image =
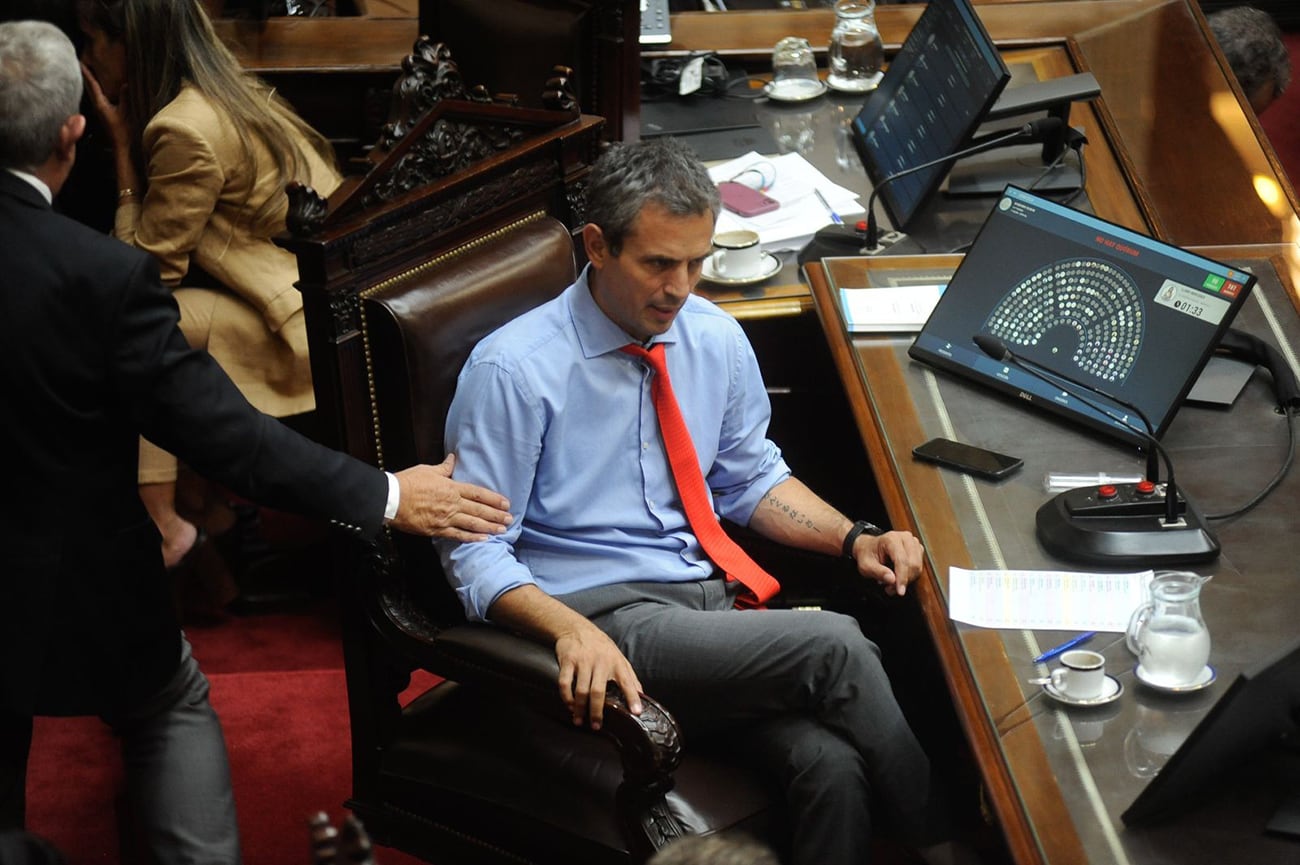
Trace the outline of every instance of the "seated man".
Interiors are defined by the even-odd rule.
[[[792,476],[776,446],[765,437],[771,410],[752,349],[735,319],[692,292],[710,247],[719,201],[717,189],[690,150],[671,138],[614,147],[598,160],[589,179],[583,240],[590,264],[564,294],[497,330],[478,345],[464,367],[447,422],[447,447],[461,455],[457,478],[497,489],[520,507],[508,532],[478,544],[438,543],[447,572],[471,620],[491,622],[554,644],[560,667],[559,688],[577,723],[600,727],[607,683],[614,682],[637,713],[642,689],[664,700],[693,739],[723,733],[785,787],[793,820],[794,862],[830,865],[868,861],[871,803],[883,806],[896,833],[920,844],[944,831],[927,757],[897,706],[877,650],[851,617],[824,611],[757,609],[780,587],[722,533],[717,513],[784,544],[852,558],[861,573],[900,597],[920,572],[923,550],[914,536],[848,520]]]

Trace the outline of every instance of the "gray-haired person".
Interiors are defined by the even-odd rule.
[[[98,715],[121,741],[128,796],[151,860],[161,863],[237,863],[240,853],[226,749],[204,679],[177,624],[156,531],[136,487],[137,437],[144,433],[185,458],[195,469],[258,502],[354,525],[358,531],[376,533],[386,521],[397,529],[473,541],[501,530],[509,521],[508,502],[492,491],[451,480],[452,464],[412,467],[391,475],[312,442],[252,408],[208,354],[191,350],[177,326],[178,310],[151,257],[53,211],[52,202],[71,170],[86,120],[78,111],[83,76],[72,44],[60,30],[47,22],[0,23],[0,290],[0,314],[9,329],[0,344],[0,390],[5,396],[5,422],[0,425],[0,451],[7,458],[5,495],[0,498],[0,830],[21,829],[25,815],[25,777],[35,715]]]

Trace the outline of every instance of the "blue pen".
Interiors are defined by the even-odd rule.
[[[1090,640],[1096,636],[1096,632],[1086,632],[1077,637],[1067,641],[1041,654],[1034,659],[1033,664],[1044,663],[1057,657],[1065,652]]]
[[[845,224],[840,216],[831,206],[819,190],[814,188],[814,194],[829,214],[833,222],[839,225]]]

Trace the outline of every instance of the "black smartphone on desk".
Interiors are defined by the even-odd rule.
[[[916,459],[933,463],[987,479],[999,480],[1018,470],[1023,464],[1023,459],[1016,457],[944,438],[934,438],[914,448],[913,455]]]

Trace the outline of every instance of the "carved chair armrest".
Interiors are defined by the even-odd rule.
[[[569,725],[572,718],[558,691],[559,665],[552,649],[537,642],[489,625],[469,623],[442,629],[434,639],[432,649],[439,656],[438,672],[458,682],[490,687],[505,700],[518,699],[533,710]],[[667,709],[652,698],[642,695],[643,710],[639,716],[630,713],[624,696],[613,685],[607,694],[601,733],[612,740],[622,756],[626,781],[638,788],[665,793],[672,785],[671,775],[681,760],[681,737],[679,725]]]
[[[358,570],[358,583],[367,586],[371,623],[385,640],[398,644],[409,662],[465,686],[479,688],[503,701],[521,703],[535,713],[570,726],[573,720],[558,691],[559,666],[552,647],[488,624],[468,623],[440,626],[429,617],[428,611],[405,590],[406,564],[385,544],[364,544],[363,565]],[[672,788],[672,773],[680,763],[682,744],[680,728],[670,712],[658,702],[642,694],[643,711],[639,716],[631,714],[619,689],[612,687],[606,698],[601,733],[613,741],[620,754],[624,771],[624,796],[659,798]]]

